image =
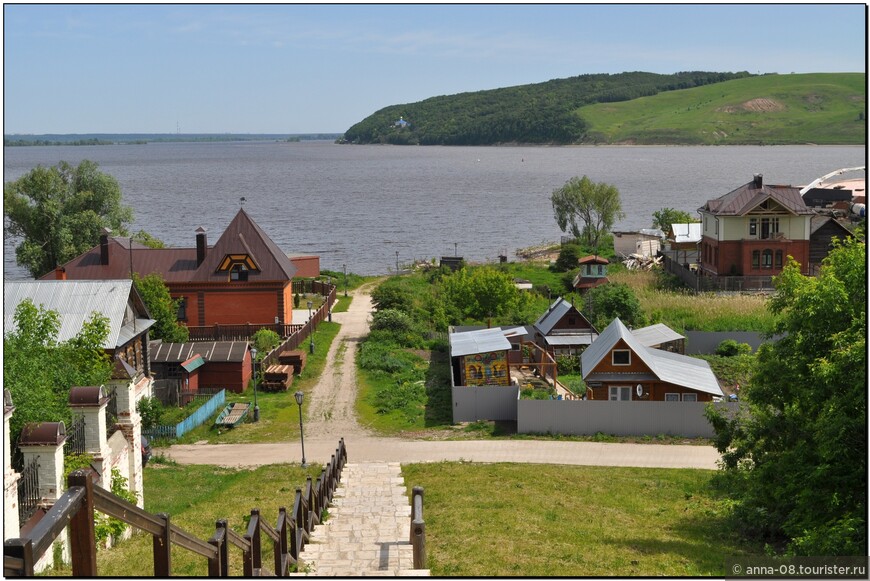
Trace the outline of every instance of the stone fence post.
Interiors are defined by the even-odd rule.
[[[140,376],[137,383],[131,378],[119,378],[111,382],[116,394],[118,416],[117,421],[130,449],[128,468],[128,489],[137,495],[137,504],[140,508],[144,508],[143,470],[141,449],[142,443],[141,417],[136,408],[136,404],[139,399],[150,393],[150,385],[153,380],[147,376]]]
[[[36,424],[25,424],[19,442],[19,448],[23,454],[25,466],[36,459],[38,463],[39,494],[41,498],[41,506],[47,510],[60,498],[64,489],[64,445],[66,441],[65,426],[63,422],[45,422]],[[66,563],[70,562],[69,536],[65,531],[58,538],[54,546],[59,548],[61,560]],[[47,551],[35,566],[35,571],[39,572],[52,565],[54,560],[54,551]]]
[[[14,408],[9,389],[4,391],[4,440],[5,444],[3,454],[4,463],[3,470],[4,492],[4,539],[15,538],[19,537],[20,523],[18,513],[18,481],[20,476],[12,467],[11,445],[10,438],[10,423]]]
[[[93,466],[101,475],[100,486],[107,490],[111,490],[111,467],[108,463],[110,453],[107,436],[106,409],[108,402],[103,386],[87,386],[85,387],[72,387],[70,391],[69,406],[74,417],[83,417],[85,424],[85,451],[93,457]]]

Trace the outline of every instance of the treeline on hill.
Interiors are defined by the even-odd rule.
[[[430,98],[417,103],[390,106],[380,110],[348,129],[342,141],[359,144],[378,143],[428,145],[487,145],[512,142],[569,144],[582,141],[588,126],[575,112],[579,107],[595,103],[625,101],[666,91],[691,88],[751,76],[748,72],[726,73],[692,71],[669,75],[641,72],[631,72],[616,74],[591,74],[533,84]],[[401,128],[395,124],[401,118],[409,123]]]

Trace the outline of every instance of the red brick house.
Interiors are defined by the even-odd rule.
[[[635,336],[617,317],[581,355],[582,376],[594,400],[617,401],[712,401],[713,397],[722,397],[723,393],[708,363],[703,360],[646,346],[643,339]]]
[[[702,275],[727,276],[770,276],[780,274],[789,255],[800,263],[804,274],[809,274],[811,219],[815,212],[808,208],[796,187],[764,184],[761,174],[756,174],[752,181],[714,200],[710,200],[698,210],[702,218],[702,233],[699,262]]]
[[[313,270],[312,257],[289,258],[254,221],[244,209],[240,209],[213,246],[208,245],[206,231],[201,227],[196,230],[196,247],[151,249],[125,238],[111,236],[107,229],[101,237],[99,245],[61,266],[53,273],[48,273],[42,279],[99,280],[130,278],[131,271],[143,276],[158,273],[165,281],[174,299],[181,299],[179,321],[191,326],[292,323],[293,294],[291,281],[298,272],[293,260],[301,260],[306,270]]]

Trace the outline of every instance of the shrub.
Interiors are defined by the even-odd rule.
[[[717,347],[715,353],[718,355],[726,357],[732,357],[738,355],[752,354],[752,347],[746,343],[739,343],[735,340],[731,339],[725,339]]]
[[[561,246],[559,255],[556,261],[551,268],[554,272],[565,272],[577,268],[579,259],[586,255],[583,248],[577,244],[565,244]]]
[[[395,284],[391,284],[388,282],[380,285],[372,291],[371,295],[373,304],[378,312],[389,309],[401,311],[406,313],[410,311],[412,307],[412,301],[410,292],[406,289]]]
[[[258,350],[259,359],[261,359],[270,352],[281,344],[281,338],[276,332],[270,329],[261,329],[252,335],[253,347]]]
[[[301,295],[297,292],[295,292],[293,300],[294,308],[297,309],[300,307],[301,299]]]
[[[579,357],[571,355],[559,355],[556,357],[557,369],[558,375],[566,375],[575,374],[580,372],[580,362]]]
[[[408,314],[399,310],[391,309],[379,310],[372,315],[371,330],[376,331],[381,330],[388,331],[394,334],[405,334],[411,332],[414,326],[413,321]]]
[[[604,328],[617,317],[627,326],[639,327],[644,325],[646,320],[636,295],[628,285],[621,283],[611,283],[592,288],[586,295],[587,305],[594,318],[595,326],[600,329]]]
[[[161,425],[161,421],[164,411],[163,406],[157,398],[153,397],[142,397],[137,403],[136,407],[141,417],[142,425],[142,429],[149,429]]]

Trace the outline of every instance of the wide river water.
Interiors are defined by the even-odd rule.
[[[133,232],[143,229],[172,246],[194,246],[197,226],[206,228],[212,245],[236,213],[243,196],[245,209],[285,253],[320,254],[322,268],[341,271],[342,265],[359,274],[382,274],[395,268],[397,251],[400,264],[455,253],[471,261],[495,261],[501,252],[513,259],[516,249],[560,239],[549,196],[572,177],[586,175],[594,181],[614,184],[620,192],[625,218],[614,225],[617,231],[650,227],[653,211],[667,206],[694,213],[699,206],[750,181],[754,173],[762,173],[766,183],[803,185],[833,170],[865,164],[865,146],[735,146],[425,147],[336,145],[330,142],[221,142],[217,143],[152,143],[140,145],[18,147],[4,148],[4,182],[14,180],[36,166],[91,159],[119,181],[125,203],[134,208]],[[29,277],[14,261],[15,240],[4,235],[4,279]]]

